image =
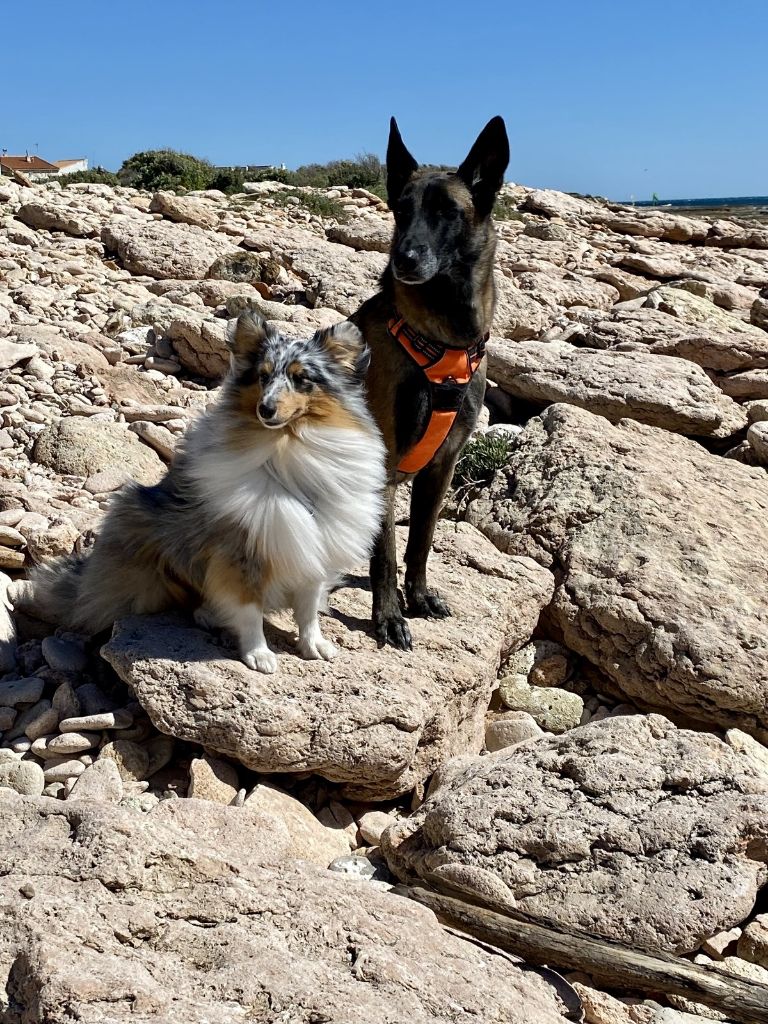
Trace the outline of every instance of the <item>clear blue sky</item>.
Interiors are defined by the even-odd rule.
[[[513,147],[508,179],[538,186],[627,198],[714,196],[768,194],[768,0],[647,0],[540,0],[533,2],[470,0],[393,0],[389,3],[219,0],[215,2],[72,0],[0,0],[0,146],[15,154],[28,148],[51,160],[82,156],[113,169],[137,150],[168,146],[204,156],[219,164],[284,162],[288,167],[369,151],[384,155],[389,116],[394,113],[415,156],[425,162],[458,163],[489,116],[504,115]]]

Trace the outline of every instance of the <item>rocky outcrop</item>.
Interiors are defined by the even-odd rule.
[[[38,436],[32,453],[35,461],[60,473],[88,477],[96,473],[118,468],[143,483],[157,483],[164,473],[163,463],[151,449],[140,442],[136,436],[120,425],[108,423],[95,423],[85,418],[71,417],[59,421],[46,428]]]
[[[662,949],[678,953],[695,951],[708,936],[739,923],[751,912],[758,889],[768,877],[768,779],[743,763],[728,746],[711,735],[679,730],[659,715],[618,717],[575,729],[561,737],[534,740],[464,764],[409,819],[389,827],[381,842],[391,869],[404,880],[413,876],[441,880],[555,925],[617,940],[634,948]]]
[[[479,1019],[503,1024],[560,1024],[565,1020],[559,998],[543,977],[443,931],[427,909],[326,871],[284,863],[279,846],[246,809],[214,808],[214,817],[226,822],[225,829],[181,815],[183,801],[172,801],[148,816],[103,804],[68,803],[0,798],[0,959],[7,998],[5,1017],[19,1024],[75,1018],[84,1022],[151,1020],[163,1024],[227,1024],[242,1019],[326,1021],[341,1024],[357,1017],[394,1024],[468,1024]],[[413,964],[418,962],[418,986],[413,983]]]
[[[253,672],[204,633],[168,619],[131,619],[118,623],[102,654],[132,688],[158,729],[234,758],[260,772],[316,772],[342,784],[346,795],[384,801],[421,785],[445,758],[483,747],[484,716],[501,657],[523,644],[529,637],[553,588],[550,574],[528,559],[512,559],[499,553],[470,526],[440,525],[431,562],[431,579],[452,606],[454,617],[444,620],[413,620],[414,652],[378,649],[368,630],[370,595],[359,582],[334,592],[330,602],[333,613],[323,630],[341,649],[332,663],[302,661],[294,652],[290,618],[280,618],[270,637],[280,656],[277,675],[266,677]]]
[[[741,407],[722,393],[701,368],[688,361],[634,352],[599,351],[579,348],[562,342],[545,343],[532,341],[515,344],[502,339],[492,339],[488,346],[488,376],[513,397],[540,404],[565,402],[604,416],[613,422],[626,417],[683,434],[727,437],[746,427],[746,415]]]
[[[666,708],[717,724],[730,723],[760,735],[768,735],[768,603],[763,585],[768,569],[768,479],[763,472],[709,454],[695,442],[626,419],[614,427],[603,418],[567,405],[555,405],[527,424],[510,459],[509,468],[498,475],[492,487],[469,505],[468,518],[506,552],[532,556],[555,571],[558,581],[549,614],[569,646],[598,666],[615,690],[646,706]]]
[[[218,258],[239,251],[228,236],[204,230],[200,226],[183,223],[175,224],[159,221],[138,221],[134,218],[119,217],[112,220],[102,228],[101,238],[107,249],[115,252],[124,267],[133,274],[141,274],[156,278],[201,279],[206,277],[212,265]]]

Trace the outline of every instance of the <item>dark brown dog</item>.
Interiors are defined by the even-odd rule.
[[[405,554],[405,604],[410,615],[444,617],[451,611],[438,593],[427,586],[426,565],[436,523],[459,454],[476,423],[486,387],[484,359],[464,390],[448,382],[435,386],[399,338],[395,322],[406,323],[406,332],[426,353],[454,355],[471,352],[481,358],[483,341],[491,327],[495,302],[493,268],[496,240],[491,214],[509,159],[509,147],[504,121],[496,116],[486,125],[456,173],[421,169],[405,146],[394,118],[391,123],[387,157],[388,202],[396,220],[390,259],[381,281],[381,291],[365,303],[351,319],[359,326],[373,355],[367,381],[369,403],[388,447],[386,513],[371,563],[374,628],[379,645],[390,643],[404,650],[412,647],[411,635],[398,598],[394,513],[396,484],[410,475],[397,469],[420,442],[436,409],[458,406],[450,431],[429,460],[414,474],[409,537]]]

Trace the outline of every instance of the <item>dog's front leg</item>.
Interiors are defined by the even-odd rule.
[[[373,621],[376,640],[380,647],[389,643],[403,650],[412,650],[411,633],[402,613],[397,588],[397,560],[394,510],[396,483],[391,481],[385,489],[385,514],[370,564],[370,571],[373,599]]]
[[[458,452],[452,451],[444,456],[439,452],[432,462],[418,473],[413,481],[409,535],[405,555],[405,597],[409,613],[416,616],[444,618],[451,614],[449,606],[437,591],[427,586],[427,563],[435,528],[444,499],[452,478]]]
[[[326,593],[326,584],[309,585],[301,591],[297,591],[293,597],[293,609],[299,632],[298,650],[303,658],[331,660],[338,652],[334,644],[322,636],[318,613]]]

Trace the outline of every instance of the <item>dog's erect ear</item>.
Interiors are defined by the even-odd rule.
[[[472,194],[474,204],[480,216],[484,217],[490,214],[497,194],[503,182],[503,176],[509,162],[509,144],[504,121],[499,115],[490,120],[478,137],[465,160],[458,169],[457,174],[467,186]]]
[[[227,341],[230,349],[236,358],[247,359],[258,353],[263,347],[268,338],[274,337],[274,329],[254,310],[246,310],[238,316],[237,320],[230,322],[227,332]]]
[[[361,377],[367,371],[370,361],[370,351],[366,345],[359,329],[349,321],[343,321],[333,326],[316,333],[315,337],[320,346],[324,349],[333,360],[347,370]]]
[[[386,160],[387,174],[387,191],[389,207],[393,208],[400,196],[409,178],[419,165],[405,146],[402,139],[396,120],[393,116],[390,121],[390,129]]]

